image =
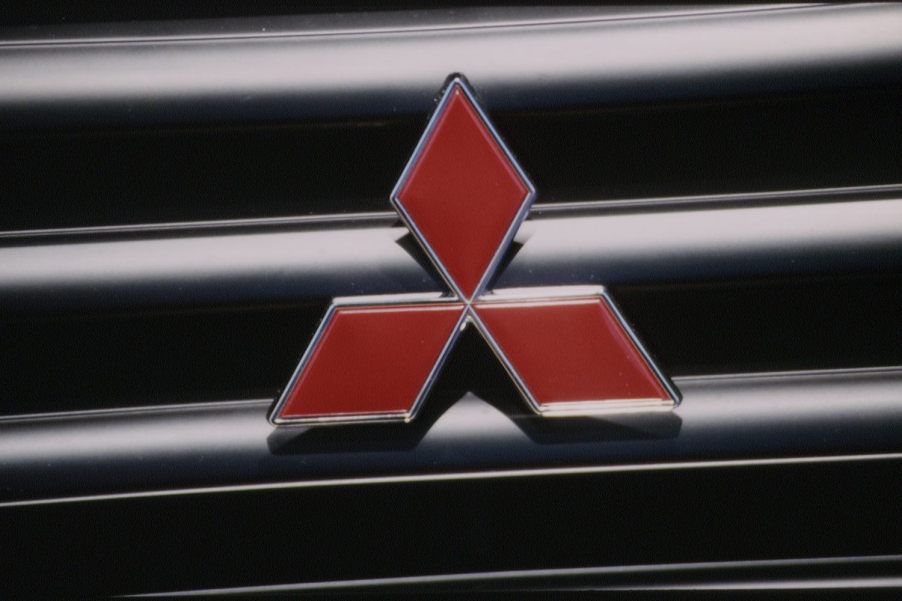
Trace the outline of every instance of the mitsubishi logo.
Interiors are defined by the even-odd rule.
[[[532,411],[543,416],[581,415],[673,407],[679,400],[678,393],[653,363],[603,288],[573,286],[492,290],[491,284],[503,257],[535,198],[535,189],[500,138],[463,77],[451,78],[425,131],[391,195],[391,202],[448,287],[447,293],[335,298],[269,418],[275,424],[318,424],[381,421],[408,421],[414,418],[462,331],[473,326],[492,348]]]

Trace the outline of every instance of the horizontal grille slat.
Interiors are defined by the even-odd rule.
[[[441,291],[431,268],[402,228],[364,226],[337,228],[314,224],[306,228],[298,224],[238,225],[210,231],[147,231],[83,233],[68,241],[37,236],[0,249],[0,363],[0,415],[175,403],[212,402],[227,398],[277,397],[333,296]],[[810,197],[719,198],[674,200],[670,210],[621,209],[591,213],[580,207],[527,221],[495,288],[595,283],[607,286],[646,345],[669,376],[902,365],[902,348],[897,339],[902,327],[902,199],[864,200],[888,190],[863,191],[859,201],[848,190],[824,192],[824,200]],[[479,358],[485,349],[471,342],[468,353]],[[507,378],[497,373],[501,391],[506,389]],[[479,359],[469,369],[462,373],[479,372]]]
[[[685,462],[898,452],[898,432],[902,422],[902,375],[898,369],[677,380],[686,399],[674,413],[612,417],[606,420],[582,419],[564,426],[560,420],[533,420],[524,414],[514,393],[487,401],[471,393],[449,409],[459,396],[435,397],[416,421],[408,425],[366,426],[273,432],[265,417],[269,401],[96,415],[0,422],[0,461],[6,468],[0,504],[32,499],[244,484],[276,485],[280,482],[323,482],[338,477],[420,475],[424,477],[463,471],[543,469],[554,471],[561,466],[634,466],[626,471],[642,471],[647,463],[678,466]],[[94,466],[90,472],[70,469],[86,462]],[[447,453],[448,448],[469,449],[470,453]],[[481,435],[474,441],[474,427]]]
[[[29,45],[13,42],[2,47],[4,60],[0,62],[0,113],[6,128],[74,124],[246,121],[425,114],[447,74],[461,71],[478,83],[490,110],[527,109],[731,96],[765,91],[774,94],[818,87],[885,85],[902,81],[897,62],[902,54],[902,7],[891,5],[829,6],[677,17],[545,25],[477,27],[446,31],[390,30],[380,34],[237,38],[233,35],[198,40]]]
[[[276,227],[270,232],[138,237],[123,240],[24,245],[0,248],[0,308],[6,316],[54,311],[113,311],[139,308],[296,302],[350,295],[438,291],[442,288],[402,228],[305,229]],[[902,263],[902,200],[876,200],[697,210],[679,210],[606,215],[542,218],[526,222],[519,240],[528,241],[504,269],[495,285],[499,287],[601,283],[607,285],[663,281],[840,273],[898,269]]]

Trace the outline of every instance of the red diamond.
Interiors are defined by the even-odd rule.
[[[670,393],[664,389],[649,362],[631,339],[608,303],[601,295],[585,298],[574,297],[546,300],[529,300],[476,303],[475,308],[477,314],[541,410],[554,410],[556,406],[588,402],[596,404],[629,400],[663,401],[671,398]]]
[[[394,200],[442,272],[466,299],[472,298],[486,278],[493,261],[504,251],[531,196],[531,187],[515,166],[462,87],[456,83],[440,110],[398,188]]]
[[[425,303],[391,306],[384,305],[339,307],[327,317],[319,342],[302,364],[305,368],[292,385],[279,419],[330,417],[400,416],[408,417],[429,378],[461,317],[463,305],[459,303]]]

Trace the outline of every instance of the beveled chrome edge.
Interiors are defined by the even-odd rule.
[[[542,416],[551,418],[558,417],[618,415],[653,412],[659,411],[664,412],[671,411],[675,406],[675,402],[671,400],[651,399],[632,399],[601,401],[594,401],[590,400],[554,403],[546,403],[540,407],[539,412]]]
[[[241,40],[299,39],[342,36],[431,33],[514,28],[642,21],[652,19],[672,20],[713,16],[732,16],[737,14],[817,8],[818,4],[792,3],[779,3],[765,6],[750,4],[735,6],[714,6],[687,8],[676,7],[678,12],[661,11],[626,15],[596,14],[552,15],[543,13],[522,15],[515,19],[508,18],[481,22],[446,23],[440,20],[431,23],[411,25],[400,23],[375,26],[335,26],[310,29],[312,15],[285,15],[262,17],[214,17],[206,19],[191,18],[179,19],[175,23],[186,24],[209,22],[215,26],[215,31],[202,30],[185,33],[174,33],[162,31],[146,33],[140,28],[130,33],[135,24],[126,21],[103,25],[109,30],[122,33],[108,33],[96,32],[89,27],[98,28],[98,24],[67,23],[30,26],[9,26],[0,28],[0,48],[79,46],[116,43],[133,45],[166,42],[215,42]],[[485,17],[485,9],[474,13],[474,9],[458,8],[455,13],[473,13],[475,17]],[[443,10],[426,8],[416,12],[443,14]],[[87,34],[75,35],[69,32],[87,30]],[[55,34],[51,37],[39,37],[40,33]]]
[[[165,414],[177,412],[206,411],[222,411],[246,407],[273,407],[273,398],[250,398],[248,399],[199,401],[181,404],[177,403],[167,404],[145,405],[130,407],[126,406],[97,409],[83,409],[71,411],[59,411],[36,413],[9,414],[0,416],[0,425],[45,421],[70,420],[149,414]],[[673,383],[695,385],[709,382],[781,379],[792,380],[830,376],[859,376],[902,375],[902,364],[872,367],[818,369],[762,372],[738,372],[722,374],[702,374],[678,376],[672,377]]]
[[[806,378],[816,378],[828,375],[833,376],[859,376],[897,374],[902,374],[902,365],[883,365],[878,366],[812,369],[772,371],[738,372],[715,374],[701,374],[677,376],[673,378],[681,382],[693,383],[771,379],[791,379],[796,380]]]
[[[458,73],[449,77],[441,91],[439,101],[431,116],[423,133],[390,194],[391,205],[395,208],[404,223],[414,236],[453,293],[468,304],[484,293],[488,283],[494,275],[520,226],[528,215],[536,196],[536,191],[531,181],[523,170],[481,106],[474,91],[463,75]],[[399,196],[413,169],[421,157],[425,148],[456,89],[460,89],[476,112],[527,190],[514,217],[470,297],[464,294],[412,217],[404,206]]]
[[[123,598],[167,598],[183,596],[207,596],[322,591],[363,591],[369,589],[457,584],[478,584],[484,586],[486,582],[512,580],[526,582],[559,578],[582,578],[594,576],[618,576],[640,574],[692,573],[725,570],[767,570],[791,568],[829,567],[902,562],[902,554],[860,555],[780,559],[765,559],[656,563],[532,569],[453,573],[342,580],[298,582],[294,583],[244,586],[227,588],[201,589],[127,595]],[[699,586],[692,584],[658,585],[592,586],[593,590],[608,591],[646,591],[653,590],[670,591],[683,589],[696,590]],[[883,584],[893,583],[893,588],[902,587],[902,577],[886,577],[876,579]],[[705,585],[704,590],[746,590],[741,587],[733,588],[727,583],[722,587]],[[841,580],[858,586],[863,581],[858,577],[843,575]],[[778,582],[790,585],[799,581],[780,578]],[[810,591],[835,588],[812,586]],[[823,579],[807,580],[803,582],[822,583]],[[561,589],[540,589],[549,593]],[[786,590],[781,588],[770,588],[775,591]],[[795,587],[786,586],[790,590],[799,590]],[[563,590],[572,590],[572,585]]]
[[[0,509],[6,508],[92,502],[96,502],[206,494],[227,494],[264,491],[336,487],[392,485],[437,482],[567,476],[618,473],[760,467],[774,466],[887,461],[902,461],[902,452],[852,454],[709,460],[643,463],[627,463],[566,467],[534,468],[521,468],[498,470],[428,473],[388,476],[375,476],[344,478],[330,478],[247,484],[234,484],[217,486],[176,488],[147,491],[104,493],[92,495],[53,497],[7,501],[0,501]]]
[[[671,410],[680,404],[682,397],[675,385],[664,375],[637,336],[603,286],[562,286],[534,288],[532,296],[527,294],[527,288],[499,289],[485,301],[479,298],[479,302],[507,302],[521,300],[525,302],[540,302],[544,300],[570,300],[599,299],[610,308],[619,324],[669,397],[668,399],[622,399],[573,401],[543,404],[538,401],[490,331],[471,305],[467,309],[468,320],[474,325],[507,372],[523,398],[535,414],[547,417],[610,415],[648,411]]]
[[[415,418],[462,331],[462,325],[466,315],[464,303],[456,298],[438,293],[413,293],[407,294],[359,296],[353,297],[338,297],[333,300],[317,328],[289,381],[268,414],[268,421],[274,426],[307,426],[348,425],[366,423],[408,422]],[[369,412],[334,414],[299,417],[280,417],[281,412],[304,369],[320,344],[326,329],[338,310],[345,307],[375,307],[398,308],[404,306],[431,305],[456,305],[461,305],[461,315],[451,332],[410,408],[406,411],[394,412]]]
[[[599,285],[562,285],[560,286],[518,287],[494,289],[479,297],[478,303],[509,302],[518,300],[529,301],[554,300],[568,299],[581,300],[597,296],[606,292],[605,286]]]
[[[676,211],[702,207],[727,209],[737,207],[759,206],[778,203],[782,206],[825,203],[836,197],[836,203],[885,199],[887,195],[902,195],[902,183],[872,185],[756,192],[659,197],[619,198],[552,203],[533,203],[528,217],[541,220],[563,218],[577,214],[602,215],[610,213],[637,212],[649,210]],[[156,235],[171,232],[212,232],[261,228],[276,228],[297,227],[301,228],[386,227],[398,220],[396,211],[374,211],[361,213],[326,213],[319,215],[310,215],[173,222],[11,230],[0,230],[0,240],[26,240],[44,238],[49,239],[71,237],[85,238],[134,234]],[[848,198],[860,194],[860,199]],[[719,203],[722,207],[710,207]]]
[[[531,213],[532,218],[557,218],[575,215],[600,215],[616,213],[659,211],[684,211],[698,208],[719,209],[757,207],[773,205],[784,206],[793,206],[834,202],[847,202],[877,200],[898,197],[902,192],[902,183],[852,186],[788,189],[773,191],[734,192],[672,196],[655,196],[569,201],[554,203],[536,203]],[[863,198],[851,198],[859,195]]]
[[[149,405],[142,405],[93,409],[82,409],[71,411],[51,411],[39,413],[28,413],[0,415],[0,426],[11,423],[76,420],[93,418],[116,417],[127,415],[135,416],[183,412],[215,410],[224,411],[245,407],[266,406],[272,406],[272,399],[249,398],[251,399],[242,399],[202,401]]]
[[[419,293],[379,294],[371,295],[335,297],[332,301],[332,305],[344,307],[346,306],[371,305],[397,306],[406,303],[414,304],[429,303],[448,304],[462,301],[452,296],[439,292],[425,292]]]
[[[384,227],[398,220],[395,211],[374,211],[372,212],[340,213],[325,213],[318,215],[307,215],[187,221],[171,221],[167,222],[75,227],[26,229],[22,230],[0,230],[0,240],[41,238],[92,237],[114,236],[132,234],[142,234],[153,235],[182,232],[216,232],[234,230],[247,230],[261,228],[281,228],[288,227],[329,229],[339,227]]]
[[[410,412],[384,412],[354,413],[308,416],[297,418],[285,418],[277,417],[278,410],[270,416],[270,423],[275,426],[283,427],[290,426],[313,426],[342,425],[372,423],[409,422],[411,418]]]

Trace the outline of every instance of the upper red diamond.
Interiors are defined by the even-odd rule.
[[[460,84],[455,82],[450,89],[431,130],[395,196],[395,201],[413,226],[414,233],[451,282],[466,299],[471,299],[486,279],[494,258],[500,257],[519,212],[531,198],[531,188],[518,171]]]

